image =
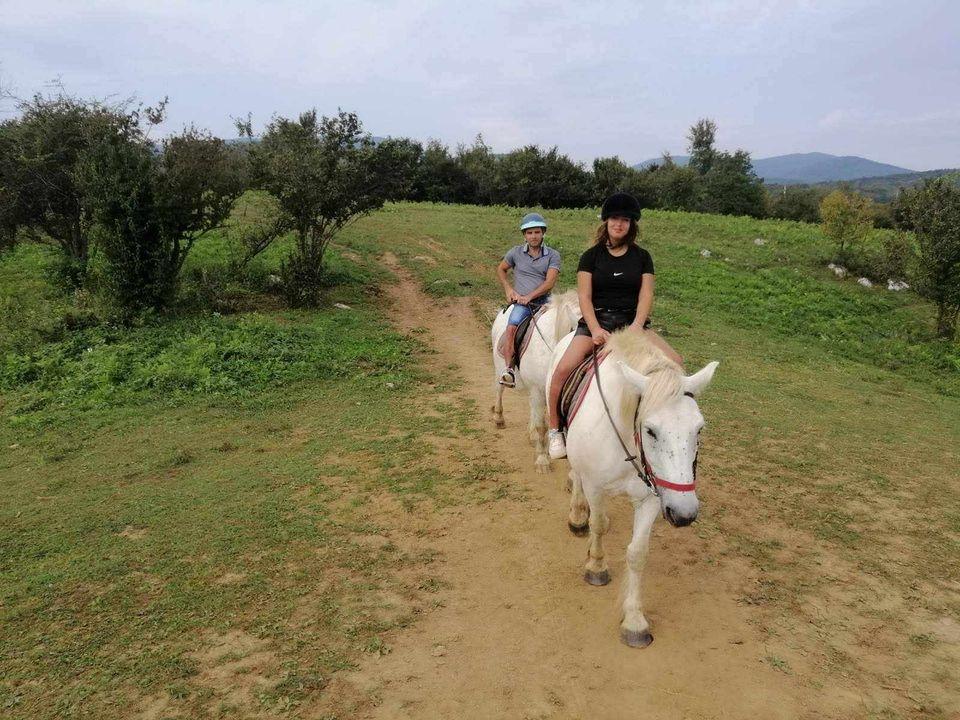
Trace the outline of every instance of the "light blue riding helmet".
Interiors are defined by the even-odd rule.
[[[529,213],[524,216],[521,222],[520,228],[521,232],[531,228],[542,228],[545,233],[547,229],[547,223],[543,216],[538,213]]]

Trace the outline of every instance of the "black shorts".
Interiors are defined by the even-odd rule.
[[[595,314],[598,322],[602,329],[613,332],[629,325],[633,322],[636,316],[636,310],[626,310],[599,308],[595,308]],[[581,318],[577,326],[575,336],[591,336],[591,332],[587,326],[585,320]],[[644,328],[649,328],[651,324],[649,317],[644,324]]]

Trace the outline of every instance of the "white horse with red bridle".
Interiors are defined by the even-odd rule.
[[[660,513],[677,528],[694,522],[699,509],[695,483],[699,435],[705,421],[694,398],[709,384],[719,363],[713,362],[689,377],[640,332],[624,329],[614,334],[600,353],[607,352],[567,431],[566,442],[572,493],[569,520],[570,529],[579,534],[589,525],[589,544],[584,578],[592,585],[606,585],[610,578],[603,547],[603,537],[609,526],[605,503],[610,496],[627,495],[634,507],[633,535],[626,552],[627,571],[620,629],[622,640],[632,647],[644,647],[653,640],[641,603],[641,576],[647,553],[652,525]],[[571,340],[565,337],[554,350],[550,375]]]
[[[547,429],[545,388],[554,350],[558,342],[575,328],[580,316],[579,304],[576,292],[572,290],[553,297],[539,317],[532,318],[526,334],[530,339],[515,375],[516,380],[515,389],[528,392],[530,409],[528,431],[536,452],[535,466],[538,472],[545,473],[550,471],[550,461],[547,449]],[[495,397],[492,410],[497,428],[505,428],[502,401],[504,386],[498,382],[506,367],[506,361],[498,351],[500,340],[506,329],[510,306],[497,314],[492,326],[491,335],[493,354]]]

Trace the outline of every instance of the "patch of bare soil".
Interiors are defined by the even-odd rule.
[[[443,534],[430,539],[443,555],[432,568],[444,585],[443,604],[410,627],[387,635],[392,653],[367,657],[357,671],[339,675],[318,707],[305,708],[307,716],[382,718],[847,718],[864,714],[860,696],[848,686],[822,673],[814,684],[772,651],[751,604],[743,601],[759,582],[747,562],[719,552],[693,529],[677,530],[660,523],[655,526],[645,578],[644,601],[655,643],[643,651],[625,647],[618,638],[618,596],[632,516],[627,502],[611,503],[612,530],[606,545],[615,581],[603,589],[589,586],[581,578],[587,541],[571,536],[566,527],[565,461],[555,462],[551,475],[535,475],[532,451],[526,437],[526,398],[509,391],[505,402],[506,430],[495,430],[491,420],[480,437],[462,440],[465,453],[475,444],[497,449],[513,492],[509,498],[438,513],[420,520]],[[402,279],[391,291],[395,323],[407,332],[422,327],[437,353],[429,360],[436,371],[452,366],[465,381],[462,392],[481,407],[490,407],[493,386],[486,329],[479,324],[469,300],[427,301],[415,282],[390,254],[383,259]],[[705,504],[709,504],[710,478],[704,472]]]

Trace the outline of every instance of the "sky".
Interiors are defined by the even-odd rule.
[[[856,155],[916,170],[960,166],[960,3],[952,1],[759,1],[589,2],[394,0],[233,2],[104,0],[0,0],[0,88],[18,98],[49,91],[54,80],[79,97],[117,100],[135,97],[148,105],[168,95],[168,118],[159,133],[174,132],[191,123],[224,137],[235,136],[232,118],[252,115],[255,131],[276,115],[291,117],[310,107],[330,116],[340,108],[358,113],[365,129],[375,135],[470,144],[479,133],[497,153],[530,144],[555,147],[579,162],[615,155],[632,164],[669,152],[684,155],[688,127],[704,116],[717,122],[719,149],[745,149],[758,158],[801,151]],[[13,100],[0,100],[0,119],[16,116]]]

